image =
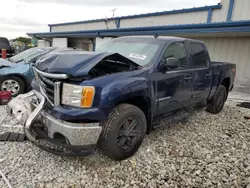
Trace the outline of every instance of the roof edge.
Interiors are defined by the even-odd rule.
[[[247,21],[240,21],[222,22],[204,23],[196,24],[192,24],[172,25],[158,26],[138,27],[125,28],[111,29],[89,30],[73,31],[53,32],[30,33],[27,33],[27,35],[35,35],[54,36],[58,34],[70,34],[89,33],[95,33],[96,36],[99,36],[101,33],[106,32],[104,33],[115,32],[134,31],[138,31],[149,30],[153,31],[154,30],[162,30],[166,29],[170,30],[177,29],[190,29],[209,28],[218,28],[229,27],[233,27],[250,26],[250,20],[245,20]]]
[[[89,20],[72,22],[61,23],[53,24],[48,24],[49,27],[56,26],[71,25],[76,24],[91,23],[104,21],[109,20],[125,19],[129,19],[145,17],[156,16],[166,15],[182,13],[196,12],[200,11],[204,11],[212,9],[221,9],[222,7],[221,3],[220,3],[216,5],[215,5],[199,7],[190,8],[182,9],[167,11],[157,12],[141,14],[124,16],[109,18],[105,19],[105,18]]]

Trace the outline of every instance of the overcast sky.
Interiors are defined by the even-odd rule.
[[[160,11],[195,7],[200,6],[219,4],[220,0],[5,0],[1,2],[0,15],[0,36],[10,39],[22,36],[26,36],[26,33],[33,32],[48,32],[49,30],[48,24],[59,23],[92,19],[103,18],[112,16],[112,9],[117,8],[114,16],[120,16]]]

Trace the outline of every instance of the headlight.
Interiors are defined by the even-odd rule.
[[[95,88],[92,86],[81,86],[69,84],[65,84],[64,82],[63,86],[62,99],[62,104],[63,104],[76,107],[88,108],[92,106],[93,101],[95,93]]]

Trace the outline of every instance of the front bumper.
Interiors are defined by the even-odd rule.
[[[18,122],[24,126],[24,132],[28,139],[41,148],[50,152],[63,155],[86,155],[90,154],[94,150],[97,143],[102,130],[102,127],[97,123],[72,123],[56,119],[52,116],[43,111],[46,101],[45,97],[37,91],[33,90],[25,95],[20,95],[9,102],[7,106],[9,113],[15,117],[18,121]]]
[[[102,129],[103,128],[99,126],[99,123],[84,123],[80,124],[67,122],[58,120],[49,115],[44,112],[42,112],[43,123],[46,127],[48,131],[48,135],[50,138],[54,138],[56,134],[60,134],[64,136],[69,142],[72,145],[89,145],[96,144],[97,142]]]

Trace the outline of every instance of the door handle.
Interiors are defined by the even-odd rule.
[[[206,76],[207,77],[212,76],[212,74],[211,73],[207,73]]]
[[[190,76],[186,76],[185,75],[184,80],[191,80],[193,78]]]

